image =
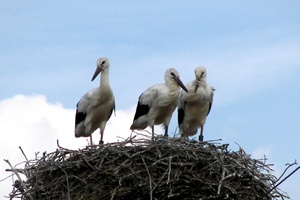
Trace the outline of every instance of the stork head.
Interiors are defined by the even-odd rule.
[[[102,57],[103,58],[99,58],[97,61],[97,67],[91,80],[92,81],[97,77],[100,72],[108,69],[110,65],[109,62],[110,61],[106,58]]]
[[[184,90],[187,92],[188,92],[187,88],[184,85],[180,79],[179,74],[176,69],[172,68],[170,68],[166,71],[165,76],[165,81],[168,82],[174,82]]]
[[[206,75],[207,77],[206,68],[202,66],[199,66],[195,69],[194,73],[195,71],[196,83],[195,88],[195,92],[196,92],[200,84],[200,81],[206,81]]]

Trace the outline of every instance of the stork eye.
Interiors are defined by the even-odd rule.
[[[106,61],[105,60],[101,62],[103,63],[101,65],[105,64]]]
[[[175,76],[174,72],[169,73],[171,74],[171,77],[174,81],[176,78],[176,74]]]

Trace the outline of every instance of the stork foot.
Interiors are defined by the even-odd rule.
[[[100,140],[99,143],[99,145],[102,145],[104,143],[103,140]]]
[[[165,132],[164,137],[168,138],[168,134],[166,133]]]
[[[203,137],[204,139],[203,135],[199,135],[199,141],[203,142]]]

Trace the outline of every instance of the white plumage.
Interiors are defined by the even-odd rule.
[[[158,84],[153,86],[149,88],[140,95],[137,106],[136,111],[133,122],[130,128],[131,130],[140,129],[144,129],[149,126],[152,128],[152,139],[154,136],[154,125],[163,124],[165,129],[165,136],[168,136],[168,127],[172,114],[177,106],[178,104],[178,99],[179,95],[180,87],[187,91],[185,87],[179,77],[179,73],[175,69],[171,68],[165,72],[164,80],[165,78],[165,83]]]
[[[90,141],[92,146],[92,134],[96,129],[100,128],[100,139],[99,144],[103,144],[103,136],[106,124],[115,108],[115,103],[114,96],[109,83],[109,70],[110,66],[108,58],[99,58],[97,61],[97,67],[91,81],[93,81],[101,71],[100,85],[99,87],[91,90],[86,93],[80,100],[77,105],[75,120],[75,137],[90,137]]]
[[[196,135],[198,128],[202,128],[199,136],[199,140],[203,142],[203,130],[206,118],[209,113],[213,102],[214,88],[206,83],[206,77],[207,75],[205,67],[200,67],[195,68],[195,73],[196,79],[186,85],[187,90],[188,88],[188,93],[184,91],[181,91],[179,99],[178,110],[178,122],[180,133],[182,137],[186,137]]]

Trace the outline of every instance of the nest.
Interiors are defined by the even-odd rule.
[[[69,150],[61,147],[52,153],[46,153],[41,157],[26,162],[24,169],[12,169],[16,173],[23,173],[26,177],[27,181],[16,181],[13,190],[10,195],[10,199],[18,198],[25,199],[60,199],[85,200],[112,199],[116,200],[137,199],[157,199],[161,200],[170,199],[199,199],[203,200],[232,199],[284,199],[289,197],[274,187],[277,179],[271,173],[271,165],[266,164],[266,159],[258,160],[253,159],[241,149],[236,152],[228,150],[228,144],[220,144],[219,141],[201,142],[188,141],[178,138],[168,138],[158,137],[153,141],[149,138],[137,139],[136,135],[121,142],[105,144],[100,146],[89,146],[80,150]]]

